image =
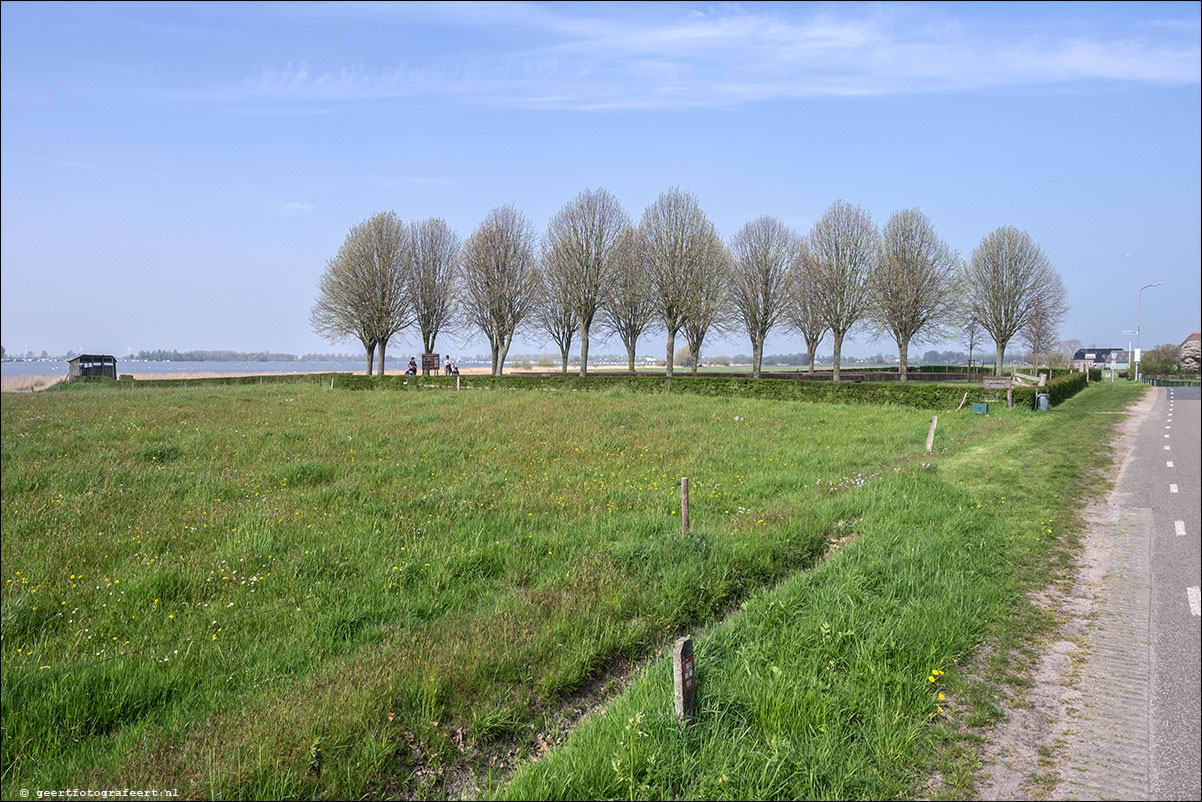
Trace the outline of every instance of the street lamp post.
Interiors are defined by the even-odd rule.
[[[1156,282],[1142,286],[1139,291],[1138,296],[1138,311],[1136,337],[1136,353],[1140,354],[1140,334],[1142,326],[1142,293],[1144,289],[1163,285],[1163,282]],[[1140,381],[1140,359],[1136,359],[1135,381]]]

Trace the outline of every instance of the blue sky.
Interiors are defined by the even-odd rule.
[[[1063,275],[1074,309],[1061,335],[1101,345],[1126,344],[1119,330],[1135,328],[1137,289],[1156,280],[1166,284],[1144,292],[1143,345],[1179,341],[1200,325],[1201,199],[1200,4],[361,4],[6,4],[2,4],[0,94],[0,336],[7,350],[125,352],[125,347],[354,352],[353,342],[332,347],[311,332],[307,319],[319,276],[352,225],[383,209],[407,219],[441,216],[465,238],[493,206],[512,203],[542,230],[555,210],[584,188],[605,186],[638,218],[659,192],[676,185],[694,192],[725,238],[753,217],[770,213],[804,233],[836,198],[862,205],[880,225],[897,209],[919,206],[951,246],[965,255],[993,228],[1010,224],[1029,231]],[[487,349],[467,332],[439,349],[470,355]],[[750,352],[746,338],[735,334],[707,349],[712,353]],[[803,351],[800,338],[777,332],[767,352]],[[845,351],[867,355],[890,346],[859,335]],[[553,350],[537,333],[516,342],[514,351]],[[661,354],[659,334],[642,343],[639,353]],[[593,353],[621,351],[617,340]]]

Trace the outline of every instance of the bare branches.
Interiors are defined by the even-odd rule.
[[[493,210],[466,242],[460,254],[460,262],[463,285],[462,306],[464,318],[482,331],[492,347],[492,375],[501,375],[505,359],[517,328],[532,312],[541,297],[541,286],[534,253],[535,233],[529,221],[511,206],[504,206]]]
[[[880,249],[880,237],[869,213],[862,208],[837,200],[815,224],[809,236],[811,282],[819,314],[830,329],[834,340],[834,382],[839,380],[842,342],[845,336],[866,315],[869,300],[868,279],[877,267]]]
[[[875,329],[890,334],[898,345],[900,379],[906,382],[908,348],[910,343],[942,336],[954,310],[957,256],[935,232],[929,220],[917,208],[894,212],[883,230],[881,255],[878,267],[869,274],[869,319]]]
[[[1066,299],[1067,294],[1058,275],[1053,274],[1044,285],[1042,290],[1028,321],[1019,334],[1022,341],[1030,351],[1035,365],[1048,364],[1049,358],[1056,349],[1059,331],[1068,310]]]
[[[635,351],[638,340],[649,329],[654,313],[649,279],[643,261],[643,249],[638,228],[629,227],[619,236],[613,251],[614,271],[606,301],[601,310],[601,323],[605,329],[617,334],[622,341],[627,351],[630,372],[635,373]]]
[[[690,289],[688,309],[683,328],[692,360],[691,365],[692,374],[696,375],[701,359],[701,347],[707,335],[728,330],[731,320],[731,312],[729,303],[730,265],[729,255],[715,232],[708,247],[700,258]]]
[[[431,218],[420,222],[412,222],[409,227],[411,254],[411,269],[409,292],[414,311],[415,321],[420,330],[425,353],[434,353],[436,339],[439,333],[450,325],[454,314],[457,282],[456,267],[460,246],[459,237],[442,219]]]
[[[798,241],[797,257],[787,287],[787,297],[788,303],[785,310],[785,317],[790,327],[799,332],[805,341],[809,359],[809,373],[815,373],[816,350],[828,328],[820,311],[813,275],[813,264],[807,240],[801,237]]]
[[[693,288],[698,284],[703,266],[715,261],[722,247],[713,226],[702,211],[695,197],[676,187],[661,194],[654,203],[645,210],[640,226],[640,235],[654,314],[662,323],[667,333],[666,358],[666,375],[672,376],[675,338],[688,318],[694,303]]]
[[[1037,313],[1062,317],[1067,308],[1064,286],[1043,252],[1027,233],[1006,225],[985,236],[974,252],[964,276],[969,313],[995,341],[997,352],[995,374],[1000,375],[1006,346],[1014,336],[1028,327]]]
[[[544,270],[541,277],[543,284],[542,299],[535,314],[538,326],[546,332],[560,349],[562,360],[562,372],[566,375],[568,369],[569,357],[573,338],[579,324],[570,301],[570,296],[562,282],[558,281],[556,276]]]
[[[580,331],[581,359],[580,375],[586,375],[589,344],[589,332],[612,284],[617,263],[616,248],[621,233],[630,226],[630,219],[616,198],[605,189],[584,191],[564,206],[548,223],[544,269],[550,274],[571,314],[577,319]]]
[[[776,218],[765,216],[747,223],[731,241],[730,301],[744,329],[751,339],[753,351],[753,377],[760,377],[764,341],[768,333],[783,317],[790,304],[788,296],[791,272],[797,264],[801,253],[797,235]]]

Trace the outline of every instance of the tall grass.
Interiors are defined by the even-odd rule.
[[[65,377],[59,376],[10,376],[0,378],[0,392],[10,393],[25,392],[35,392],[49,387],[62,381]]]
[[[941,416],[935,457],[920,456],[930,416],[915,410],[689,396],[535,393],[342,393],[310,384],[179,388],[134,394],[116,387],[5,398],[2,410],[2,728],[3,795],[22,788],[176,786],[186,797],[445,796],[484,787],[490,771],[542,753],[541,736],[563,718],[561,708],[593,680],[638,664],[681,632],[709,627],[746,602],[747,608],[698,644],[704,707],[710,723],[688,733],[749,794],[778,789],[824,789],[837,795],[903,787],[886,759],[911,753],[931,714],[923,672],[969,650],[999,598],[1009,598],[1013,539],[990,540],[968,567],[960,552],[976,543],[983,520],[1015,525],[1036,508],[968,510],[980,480],[966,467],[950,478],[948,463],[989,447],[1013,463],[1032,440],[1055,444],[1062,413]],[[612,712],[579,728],[572,745],[519,776],[510,794],[672,796],[719,788],[720,771],[703,782],[648,746],[675,726],[661,720],[664,667],[657,661]],[[802,740],[787,717],[822,699],[842,701],[806,723],[805,733],[828,731],[806,786],[783,768]],[[605,760],[585,772],[572,767],[591,740],[595,764],[641,711],[644,735],[624,743],[626,775]],[[690,476],[692,534],[679,536],[677,478]],[[816,569],[830,542],[860,536]],[[1038,482],[1038,471],[1017,478],[995,471],[991,481]],[[834,725],[854,711],[851,735]],[[1060,483],[1080,473],[1066,462]],[[843,747],[864,741],[868,755]]]
[[[3,409],[3,760],[5,790],[173,777],[185,794],[217,796],[351,794],[396,787],[436,794],[464,743],[486,753],[492,743],[523,748],[570,693],[611,667],[631,664],[686,627],[715,621],[732,605],[815,561],[825,551],[826,523],[814,507],[836,490],[921,450],[928,418],[914,410],[841,408],[747,400],[603,395],[330,392],[312,384],[129,392],[116,387],[6,399]],[[693,533],[679,538],[677,478],[691,477]],[[966,416],[941,427],[941,444],[956,444],[986,424]]]
[[[513,799],[720,798],[873,799],[918,796],[963,724],[989,706],[989,690],[960,673],[959,666],[987,636],[1007,647],[1022,641],[1035,613],[1024,594],[1066,563],[1084,478],[1108,457],[1095,411],[1120,409],[1140,391],[1131,387],[1106,385],[1068,402],[1053,416],[1035,417],[942,456],[933,470],[885,474],[859,491],[827,502],[827,515],[848,523],[860,535],[835,557],[755,598],[696,644],[699,723],[687,728],[674,720],[669,659],[661,657],[608,712],[578,727],[565,747],[521,769],[503,796]],[[970,777],[948,791],[971,795]],[[969,712],[970,699],[982,709]]]

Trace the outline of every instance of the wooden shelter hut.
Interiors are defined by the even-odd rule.
[[[95,377],[106,377],[116,381],[118,377],[115,357],[110,355],[98,355],[82,354],[69,360],[68,381],[85,380]]]

